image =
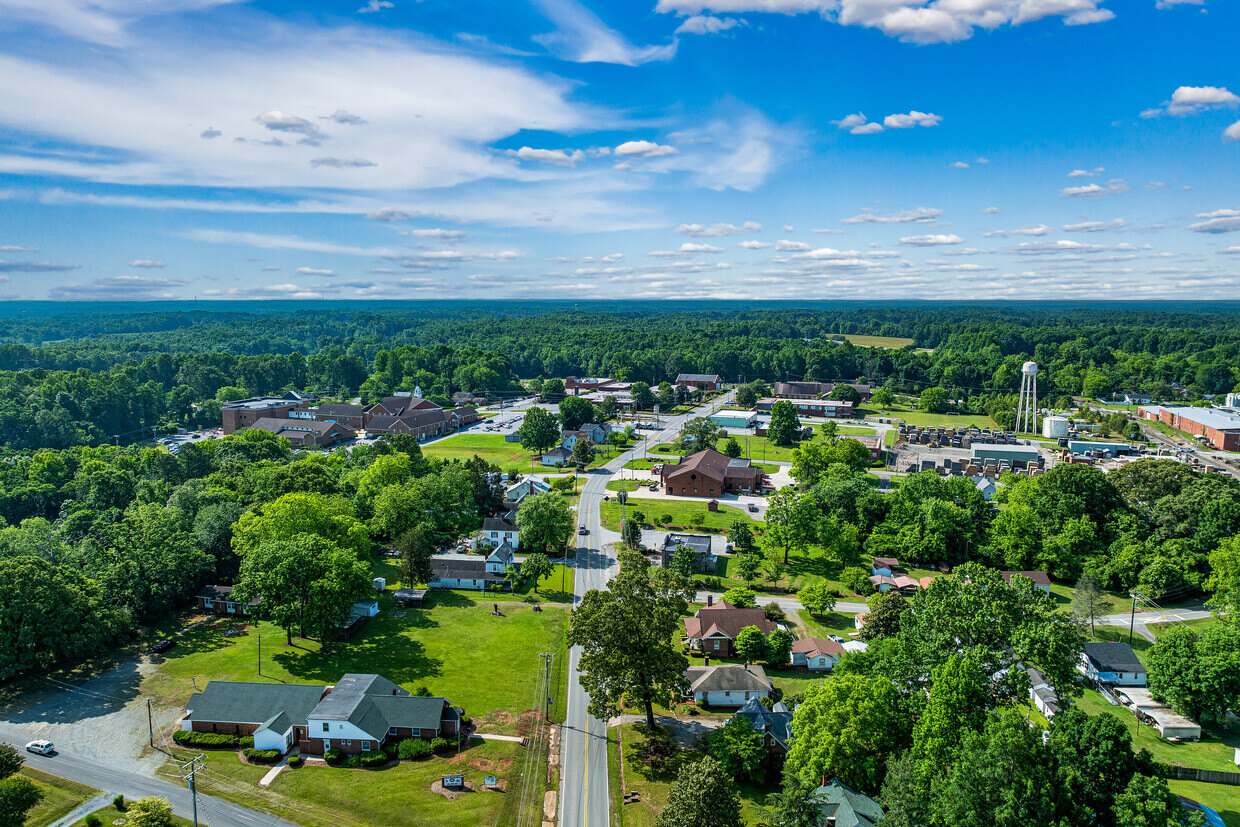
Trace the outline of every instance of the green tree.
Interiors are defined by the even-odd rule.
[[[819,435],[823,442],[830,446],[835,444],[839,437],[839,425],[833,420],[828,420],[818,426]]]
[[[27,815],[43,798],[43,794],[30,779],[20,775],[13,775],[0,781],[0,824],[11,825],[21,825],[25,823]]]
[[[879,407],[880,409],[885,410],[893,405],[895,401],[894,393],[888,387],[881,387],[874,390],[871,395],[871,402]]]
[[[817,787],[794,774],[785,773],[782,780],[780,792],[767,795],[766,805],[763,809],[763,821],[760,827],[821,827],[823,815],[821,807],[826,802],[817,792]]]
[[[947,412],[951,403],[950,395],[945,389],[938,387],[929,387],[920,394],[918,408],[922,411],[939,414]]]
[[[583,650],[579,664],[581,685],[590,695],[589,712],[603,719],[613,717],[621,699],[625,697],[644,706],[647,725],[655,729],[653,704],[684,688],[684,671],[689,667],[686,658],[672,642],[687,607],[685,596],[688,585],[670,571],[661,569],[651,572],[648,560],[638,552],[621,551],[621,569],[605,591],[593,590],[587,592],[572,615],[568,637],[571,645],[580,645]]]
[[[706,417],[695,417],[687,421],[680,432],[681,443],[695,452],[701,450],[714,447],[724,433],[723,429]]]
[[[746,555],[756,549],[752,530],[748,521],[743,519],[736,519],[731,523],[726,536],[727,542],[733,546],[734,551]]]
[[[751,662],[765,660],[767,652],[767,639],[756,626],[746,626],[738,633],[735,643],[737,654],[745,660]]]
[[[810,686],[803,701],[794,712],[793,729],[797,734],[788,752],[786,768],[795,774],[813,778],[837,777],[853,787],[873,794],[881,787],[888,758],[909,744],[908,718],[900,709],[900,696],[895,686],[884,677],[844,674]]]
[[[836,383],[827,396],[829,400],[850,402],[857,406],[862,401],[860,393],[855,388],[848,384],[842,383]]]
[[[1207,584],[1212,591],[1209,604],[1216,615],[1226,622],[1240,625],[1240,534],[1221,543],[1209,556],[1209,562],[1212,573]]]
[[[482,522],[476,496],[477,471],[458,463],[453,463],[436,473],[383,489],[375,500],[371,527],[376,533],[396,539],[415,525],[422,525],[433,532],[433,540],[442,546],[480,527]]]
[[[404,533],[398,538],[396,545],[401,561],[400,568],[401,578],[405,587],[427,583],[432,577],[431,559],[435,550],[431,532],[419,524]]]
[[[674,572],[683,577],[688,578],[693,574],[696,563],[696,553],[692,547],[682,544],[677,546],[673,552],[671,563],[671,567]]]
[[[564,381],[558,378],[552,378],[542,382],[542,397],[555,403],[564,398],[566,393]]]
[[[791,456],[792,464],[791,473],[794,479],[806,486],[811,486],[818,482],[826,473],[834,458],[833,448],[820,442],[804,442],[792,449]]]
[[[559,424],[555,415],[543,408],[531,407],[527,413],[518,431],[521,447],[536,454],[542,454],[557,444],[560,439],[560,431]]]
[[[755,553],[749,553],[747,554],[741,554],[733,558],[739,575],[743,582],[747,585],[751,583],[756,579],[763,562],[762,556]]]
[[[1094,635],[1096,619],[1109,612],[1110,603],[1102,582],[1096,575],[1087,572],[1080,577],[1076,584],[1072,599],[1072,609],[1075,615],[1083,622],[1088,621],[1091,635]]]
[[[577,396],[566,396],[558,405],[560,423],[563,431],[577,430],[582,425],[592,421],[595,412],[592,404],[585,399]]]
[[[635,514],[630,513],[627,517],[622,527],[621,533],[623,542],[630,548],[638,548],[641,544],[641,530]]]
[[[1113,810],[1115,822],[1123,827],[1201,827],[1205,815],[1199,811],[1190,814],[1176,794],[1171,791],[1165,779],[1137,774],[1133,776],[1124,791],[1116,795]]]
[[[1069,811],[1069,823],[1097,823],[1108,827],[1115,824],[1111,808],[1116,796],[1124,791],[1137,768],[1137,758],[1132,751],[1130,735],[1125,725],[1112,714],[1087,715],[1073,706],[1056,715],[1051,727],[1051,735],[1048,742],[1060,790],[1061,807]]]
[[[25,762],[24,757],[13,747],[7,744],[0,743],[0,780],[10,777],[19,771]]]
[[[636,410],[652,410],[657,402],[656,398],[649,386],[641,382],[637,382],[633,387],[631,392],[634,406]]]
[[[720,763],[712,757],[707,756],[698,761],[684,764],[679,771],[677,780],[668,793],[667,803],[657,821],[657,827],[739,827],[743,824],[740,801],[733,781]]]
[[[1230,625],[1217,625],[1199,632],[1189,627],[1174,624],[1168,631],[1160,636],[1147,654],[1148,682],[1151,693],[1164,700],[1178,713],[1201,723],[1220,724],[1226,719],[1228,712],[1240,710],[1240,631]]]
[[[825,581],[820,581],[803,587],[797,592],[797,599],[805,609],[815,616],[822,617],[834,610],[836,602],[834,590],[829,587]]]
[[[731,605],[738,608],[751,608],[756,606],[756,594],[748,588],[735,587],[728,590],[723,594],[721,599]]]
[[[540,552],[546,554],[562,553],[573,534],[576,520],[566,498],[553,491],[525,497],[518,508],[517,521],[519,528],[519,545],[524,552]]]
[[[595,449],[591,442],[587,439],[579,438],[574,443],[571,455],[571,461],[578,471],[582,471],[594,461],[595,457]]]
[[[521,566],[521,575],[532,580],[534,594],[538,592],[538,581],[550,576],[554,569],[552,562],[546,555],[539,553],[528,554]]]
[[[778,628],[771,632],[768,638],[766,660],[770,664],[782,667],[788,664],[790,660],[791,648],[793,641],[791,634],[783,629]]]
[[[768,556],[764,561],[763,566],[763,571],[767,579],[773,587],[777,585],[786,572],[787,564],[776,554]]]
[[[778,445],[791,445],[798,439],[800,428],[800,421],[795,408],[789,400],[779,400],[773,404],[767,434],[770,440]]]
[[[785,565],[792,551],[803,554],[814,538],[817,518],[817,511],[810,497],[798,494],[792,487],[787,486],[778,490],[769,498],[766,513],[766,530],[763,540],[772,548],[782,550]]]
[[[913,734],[913,752],[933,776],[947,769],[952,755],[957,751],[963,737],[970,732],[980,732],[989,706],[989,676],[984,674],[977,664],[953,654],[934,670],[927,703],[915,726]]]
[[[369,553],[371,548],[370,536],[365,525],[356,519],[353,507],[344,497],[302,493],[290,493],[262,506],[260,510],[251,510],[241,515],[234,529],[233,546],[236,552],[242,556],[263,543],[303,534],[319,536],[339,546],[348,548],[360,555]]]
[[[412,477],[411,462],[409,455],[401,453],[395,453],[390,455],[380,456],[362,473],[354,500],[359,513],[367,516],[371,515],[374,500],[382,490],[392,485],[403,484]]]
[[[733,459],[740,458],[743,452],[742,447],[734,436],[729,436],[722,447],[722,453],[726,456]]]
[[[859,635],[863,641],[871,641],[884,638],[895,638],[899,636],[902,620],[910,608],[908,600],[896,590],[875,593],[868,600],[869,611]]]
[[[748,720],[740,716],[732,716],[725,725],[708,733],[705,739],[706,752],[718,762],[728,774],[738,781],[762,782],[764,776],[767,752],[763,737]]]

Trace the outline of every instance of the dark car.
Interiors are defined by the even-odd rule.
[[[749,503],[747,507],[749,512],[758,512],[758,506],[753,503]]]
[[[152,648],[155,653],[164,653],[174,647],[174,641],[166,639],[165,640],[161,640],[155,643]]]
[[[587,528],[584,526],[580,526],[578,530],[578,535],[586,535],[589,533]]]

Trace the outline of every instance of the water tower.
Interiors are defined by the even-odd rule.
[[[1022,367],[1022,381],[1018,406],[1015,433],[1036,433],[1037,427],[1037,378],[1038,366],[1034,361],[1027,361]]]

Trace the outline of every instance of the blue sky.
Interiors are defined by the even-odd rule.
[[[303,2],[220,0],[0,0],[0,294],[10,299],[323,298],[626,298],[1235,299],[1240,283],[1240,5],[1230,0],[482,0],[366,0]]]

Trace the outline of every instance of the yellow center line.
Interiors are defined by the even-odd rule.
[[[583,740],[585,745],[584,766],[584,778],[582,808],[582,821],[583,827],[588,826],[588,803],[589,767],[589,716],[587,715],[585,730],[585,735]]]

